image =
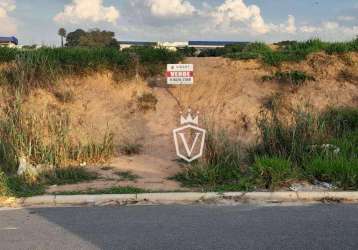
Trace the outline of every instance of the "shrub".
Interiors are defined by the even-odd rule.
[[[262,57],[263,62],[268,65],[277,67],[281,65],[284,62],[298,62],[304,60],[308,54],[306,51],[282,51],[278,51],[268,52],[263,54]]]
[[[254,179],[257,185],[264,188],[273,190],[287,182],[290,178],[291,179],[297,178],[298,175],[296,170],[292,167],[292,163],[288,160],[277,157],[273,157],[263,156],[261,157],[257,157],[251,169]]]
[[[244,42],[243,42],[236,44],[232,45],[228,45],[224,47],[226,55],[227,54],[241,52],[245,49],[244,48],[250,43]]]
[[[26,197],[38,195],[43,195],[45,192],[45,188],[43,184],[39,183],[29,182],[26,178],[18,176],[10,176],[12,177],[8,177],[8,188],[9,192],[8,194],[9,196],[22,197]]]
[[[243,179],[242,172],[240,168],[240,148],[238,143],[230,141],[226,134],[221,131],[216,133],[213,129],[209,129],[205,147],[205,153],[202,161],[196,162],[189,166],[182,172],[173,177],[175,179],[181,182],[186,186],[202,187],[208,189],[216,189],[223,185],[231,185],[237,187],[242,187],[246,185],[242,181]]]
[[[329,182],[340,187],[344,189],[358,189],[358,158],[348,158],[341,156],[336,157],[334,156],[321,156],[313,159],[306,165],[306,173],[319,180]]]
[[[297,71],[284,72],[278,71],[272,76],[265,76],[261,79],[264,81],[270,81],[275,80],[279,82],[279,83],[297,85],[301,85],[307,81],[315,81],[315,79],[314,77],[307,74],[305,72]]]
[[[186,46],[183,48],[179,48],[178,50],[183,56],[187,57],[191,57],[195,56],[197,52],[196,48]]]
[[[260,42],[255,42],[253,43],[249,43],[243,50],[243,52],[249,52],[253,53],[262,54],[272,52],[272,50],[269,46],[264,43]]]
[[[250,43],[245,46],[241,45],[243,46],[241,50],[236,51],[232,51],[226,54],[227,57],[235,59],[244,60],[255,59],[262,58],[265,53],[271,53],[272,49],[270,47],[263,43],[259,42],[254,42],[256,43]]]
[[[338,108],[330,108],[321,114],[320,118],[327,128],[328,131],[335,136],[338,137],[342,136],[343,134],[351,132],[355,130],[358,130],[358,109],[356,108],[345,107],[342,107]]]
[[[315,115],[305,111],[297,110],[293,112],[291,121],[282,120],[278,115],[278,110],[274,109],[275,110],[263,111],[257,121],[257,123],[261,137],[260,141],[254,148],[250,150],[251,159],[254,159],[255,155],[263,156],[278,157],[291,160],[294,164],[300,165],[310,153],[310,146],[316,144],[320,144],[324,139],[326,135],[325,133],[324,126]]]
[[[199,57],[218,57],[223,56],[227,53],[226,52],[224,48],[218,48],[214,49],[206,49],[200,52],[198,56]]]

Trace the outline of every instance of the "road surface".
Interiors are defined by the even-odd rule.
[[[200,205],[184,206],[143,206],[115,207],[51,208],[6,210],[0,210],[0,249],[134,249],[240,249],[358,249],[358,205],[334,205],[288,206],[255,206],[251,205],[229,206]]]

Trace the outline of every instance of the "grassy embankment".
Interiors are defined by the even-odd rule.
[[[96,178],[79,166],[81,162],[94,163],[104,161],[112,155],[114,146],[110,130],[105,136],[102,143],[92,143],[84,145],[72,142],[68,135],[68,117],[63,110],[56,110],[39,116],[27,113],[22,107],[26,95],[35,88],[51,88],[54,84],[58,84],[64,77],[72,75],[79,76],[101,71],[113,71],[115,80],[134,77],[140,75],[145,77],[158,74],[166,63],[174,63],[182,58],[179,54],[160,49],[143,48],[120,52],[109,49],[43,49],[31,51],[0,49],[0,63],[4,65],[0,69],[0,83],[10,96],[6,101],[0,124],[0,194],[23,196],[43,193],[45,185],[69,183]],[[262,136],[260,141],[243,156],[239,144],[229,139],[225,132],[211,130],[206,146],[206,154],[203,161],[191,165],[182,173],[175,177],[188,186],[200,187],[205,190],[251,190],[257,188],[275,189],[289,184],[290,180],[318,180],[331,182],[343,189],[357,189],[358,185],[357,153],[358,149],[358,110],[353,108],[331,109],[321,114],[314,114],[304,111],[296,111],[293,115],[292,121],[288,122],[280,115],[273,100],[257,121]],[[271,76],[263,77],[264,81],[270,80],[297,85],[316,79],[301,71],[280,72],[279,67],[283,62],[297,62],[303,60],[311,53],[323,51],[330,54],[341,54],[358,51],[358,40],[344,43],[326,43],[319,40],[311,40],[306,42],[290,43],[282,46],[275,50],[262,43],[257,43],[224,49],[223,56],[241,60],[252,59],[259,59],[264,63],[278,68],[277,72]],[[55,169],[37,176],[26,175],[22,177],[16,177],[15,173],[19,162],[19,157],[26,157],[28,161],[34,165],[40,164],[53,165]]]
[[[350,52],[358,52],[358,38],[353,40],[348,42],[325,42],[318,39],[313,39],[301,42],[294,42],[296,41],[278,43],[275,48],[273,48],[264,43],[260,42],[236,45],[210,50],[202,53],[202,56],[220,56],[230,58],[234,60],[245,60],[256,59],[261,61],[264,65],[276,67],[275,72],[272,76],[268,76],[263,79],[264,81],[271,80],[289,80],[288,82],[298,85],[307,80],[315,80],[304,72],[298,70],[294,71],[281,71],[281,67],[283,63],[297,63],[307,59],[308,56],[313,53],[324,52],[330,55],[340,55],[349,61],[349,57],[345,55]],[[342,78],[349,81],[358,81],[358,76],[357,72],[344,71],[340,73]]]
[[[188,186],[206,190],[226,191],[267,189],[272,190],[288,186],[294,181],[306,181],[313,182],[317,180],[331,183],[343,190],[358,190],[358,108],[331,108],[319,114],[304,109],[293,111],[291,120],[280,115],[279,96],[275,96],[269,103],[264,104],[261,115],[256,121],[261,135],[257,144],[246,150],[240,148],[240,144],[232,140],[225,132],[213,129],[209,130],[209,137],[207,141],[204,159],[189,166],[173,178]],[[298,62],[304,60],[310,54],[316,52],[323,52],[345,56],[349,52],[358,52],[358,39],[350,42],[334,43],[328,43],[317,40],[289,43],[274,50],[265,44],[259,43],[229,47],[221,51],[221,55],[238,60],[259,59],[266,65],[273,66],[279,69],[271,76],[264,76],[262,81],[275,81],[281,84],[290,84],[299,88],[303,84],[310,81],[315,81],[314,77],[300,71],[280,72],[280,65],[284,62]],[[351,75],[348,80],[354,80]]]
[[[186,186],[200,188],[204,190],[230,191],[243,190],[266,189],[273,190],[283,187],[288,187],[292,182],[305,180],[311,182],[315,180],[329,182],[344,190],[358,190],[358,108],[332,108],[321,114],[315,115],[305,111],[299,110],[295,112],[292,120],[288,122],[277,114],[275,110],[263,112],[258,120],[258,124],[261,135],[261,140],[243,155],[239,144],[228,139],[224,132],[210,131],[206,146],[205,156],[203,160],[187,166],[186,170],[174,177],[176,180],[180,181]]]
[[[65,77],[76,76],[80,77],[98,72],[111,71],[116,82],[138,76],[145,77],[151,76],[161,73],[166,63],[175,63],[182,59],[180,54],[163,49],[145,48],[134,48],[121,52],[114,49],[103,49],[65,48],[61,49],[47,48],[36,50],[23,50],[0,48],[0,83],[6,98],[0,119],[0,195],[26,196],[43,193],[47,185],[72,183],[91,180],[97,177],[93,174],[88,172],[83,168],[79,167],[82,163],[93,164],[105,162],[116,152],[111,131],[107,131],[101,143],[92,142],[85,144],[73,141],[69,135],[70,125],[70,118],[65,110],[50,108],[40,114],[32,113],[24,108],[24,103],[31,92],[38,88],[44,88],[51,92]],[[18,177],[16,173],[21,158],[25,159],[27,163],[36,166],[41,166],[44,170],[39,173],[30,172]]]

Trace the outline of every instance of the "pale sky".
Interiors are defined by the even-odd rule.
[[[317,37],[325,40],[338,41],[352,39],[358,35],[358,0],[206,0],[202,1],[194,0],[0,0],[0,36],[11,35],[17,36],[21,44],[35,44],[59,45],[60,41],[56,31],[62,26],[69,32],[77,28],[87,29],[96,28],[114,31],[118,40],[161,41],[214,40],[249,41],[262,41],[271,42],[285,40],[300,40]]]

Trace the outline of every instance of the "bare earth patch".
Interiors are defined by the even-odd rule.
[[[303,70],[313,75],[318,81],[309,82],[298,88],[283,86],[276,82],[262,82],[261,77],[269,74],[278,69],[263,66],[255,60],[243,61],[234,61],[222,58],[188,58],[185,62],[194,64],[195,76],[195,84],[191,86],[171,87],[167,90],[165,85],[154,84],[152,88],[144,81],[140,79],[115,83],[109,74],[98,74],[81,79],[70,79],[63,83],[62,90],[57,90],[57,96],[45,90],[36,91],[28,100],[28,106],[32,108],[53,105],[66,109],[70,114],[72,127],[71,128],[74,139],[84,141],[91,139],[102,138],[107,129],[114,134],[114,142],[119,146],[125,141],[142,145],[139,155],[125,156],[118,151],[118,156],[105,166],[112,167],[104,170],[99,167],[87,167],[91,171],[100,173],[100,179],[87,183],[50,187],[46,192],[80,191],[91,189],[101,189],[120,186],[131,186],[156,191],[166,191],[183,190],[178,183],[167,179],[181,170],[180,164],[176,162],[176,158],[172,135],[172,130],[178,126],[180,113],[190,107],[195,111],[200,111],[200,125],[205,126],[204,119],[207,124],[213,123],[228,130],[233,138],[238,138],[245,146],[256,142],[257,136],[256,119],[266,100],[279,93],[282,98],[281,104],[288,110],[298,105],[309,104],[313,110],[320,111],[329,106],[358,106],[358,84],[350,81],[338,81],[338,76],[347,66],[342,59],[320,54],[310,56],[307,61],[296,64],[284,65],[281,70]],[[154,109],[142,111],[138,106],[137,99],[144,93],[151,93],[158,101]],[[115,171],[129,171],[140,178],[132,181],[122,181]],[[357,63],[357,56],[353,53],[352,60]]]

